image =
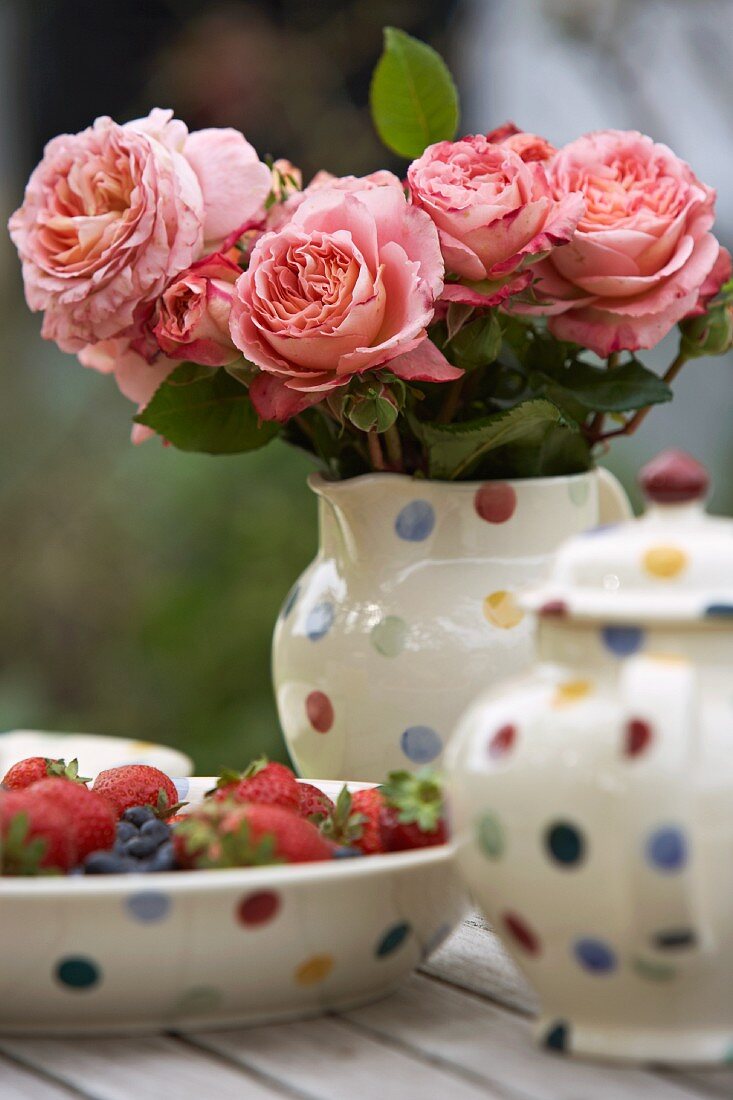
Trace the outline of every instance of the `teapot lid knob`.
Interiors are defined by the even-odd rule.
[[[704,499],[707,493],[710,479],[707,469],[689,454],[681,450],[670,449],[662,452],[642,468],[639,475],[639,483],[646,497],[654,503],[663,505],[687,503]]]

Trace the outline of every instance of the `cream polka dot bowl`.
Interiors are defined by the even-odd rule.
[[[37,879],[0,879],[0,1034],[106,1033],[244,1024],[311,1015],[372,1001],[394,989],[449,933],[464,913],[466,902],[450,844],[423,850],[309,864],[228,870]],[[214,779],[176,779],[180,795],[195,806]],[[340,784],[319,783],[321,788],[334,797]]]
[[[548,580],[522,601],[539,618],[538,663],[528,674],[479,697],[462,717],[446,761],[458,859],[468,883],[499,934],[542,997],[537,1039],[554,1050],[621,1059],[686,1064],[728,1061],[733,1050],[733,521],[705,514],[706,471],[687,455],[668,451],[643,470],[641,481],[651,505],[641,519],[573,538],[559,550]]]
[[[309,482],[319,502],[320,545],[317,557],[286,597],[273,640],[273,674],[280,721],[292,757],[301,775],[379,781],[389,770],[439,764],[448,736],[463,709],[480,689],[528,667],[532,657],[531,625],[516,596],[522,587],[539,582],[553,553],[564,539],[602,523],[629,517],[630,508],[622,487],[602,468],[570,476],[479,482],[439,482],[392,474],[372,474],[334,483],[315,475]]]

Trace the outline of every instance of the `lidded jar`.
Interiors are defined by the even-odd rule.
[[[537,989],[543,1005],[538,1038],[552,1048],[605,1057],[683,1063],[726,1061],[733,1053],[733,521],[705,514],[708,473],[690,456],[670,450],[644,468],[640,479],[649,504],[642,518],[573,537],[559,549],[547,583],[524,596],[524,607],[537,615],[537,663],[531,672],[479,697],[460,720],[447,760],[455,839],[465,877],[498,934]]]

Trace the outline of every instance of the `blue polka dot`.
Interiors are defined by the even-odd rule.
[[[97,965],[90,958],[72,956],[61,960],[57,965],[55,972],[57,980],[62,984],[70,988],[82,990],[91,988],[99,982],[101,974]]]
[[[666,826],[660,828],[649,836],[646,846],[646,854],[650,863],[658,869],[667,872],[675,872],[683,868],[687,860],[687,844],[682,830],[675,826]]]
[[[399,513],[395,522],[395,531],[401,540],[418,542],[427,539],[433,531],[435,524],[435,513],[431,504],[427,501],[418,499],[411,502],[403,507]]]
[[[633,626],[622,626],[610,625],[602,628],[601,635],[603,643],[608,650],[618,656],[624,657],[634,654],[641,648],[644,638],[644,633],[641,628]]]
[[[733,617],[733,605],[724,603],[714,603],[705,608],[704,614],[706,617],[717,618],[728,618]]]
[[[283,620],[287,618],[291,612],[297,600],[300,593],[300,584],[295,584],[288,594],[281,609],[280,615]]]
[[[409,923],[405,922],[401,922],[394,925],[383,935],[378,944],[375,953],[378,958],[386,957],[398,949],[405,941],[411,931],[411,927]]]
[[[324,637],[328,632],[333,624],[335,613],[333,604],[328,601],[323,601],[314,606],[308,614],[306,621],[306,633],[309,639],[316,641]]]
[[[401,748],[406,757],[415,764],[426,764],[436,759],[440,754],[443,748],[442,740],[436,731],[429,726],[416,725],[406,729],[401,736]]]
[[[156,891],[142,891],[127,898],[125,904],[132,917],[144,923],[153,923],[165,919],[172,905],[168,896]]]
[[[183,801],[187,795],[190,787],[190,783],[188,777],[171,777],[176,789],[179,801]]]
[[[593,973],[608,973],[616,968],[617,960],[614,951],[605,943],[601,940],[590,938],[584,938],[577,941],[573,947],[573,952],[578,963],[585,969]]]
[[[544,1037],[543,1044],[546,1048],[560,1052],[567,1050],[569,1036],[569,1028],[567,1024],[563,1022],[558,1022],[551,1025]]]

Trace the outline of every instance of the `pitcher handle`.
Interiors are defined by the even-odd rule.
[[[601,525],[617,523],[632,518],[633,513],[630,501],[623,486],[616,476],[603,466],[597,466],[599,506],[599,521]]]

